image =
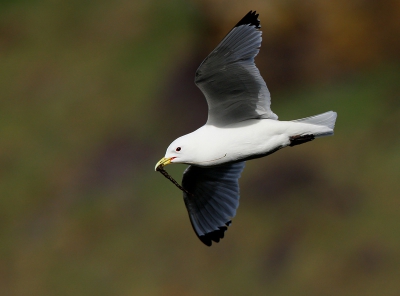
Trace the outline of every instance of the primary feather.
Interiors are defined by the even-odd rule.
[[[261,32],[259,28],[258,14],[254,12],[250,11],[228,34],[223,40],[209,55],[202,63],[196,72],[195,79],[196,85],[201,89],[207,100],[208,106],[208,117],[207,124],[214,125],[222,127],[242,120],[263,118],[278,119],[278,116],[271,111],[270,106],[271,103],[269,91],[254,62],[254,57],[258,54],[261,43]]]
[[[184,192],[184,199],[193,228],[200,240],[207,245],[211,245],[211,241],[219,242],[219,238],[223,238],[225,230],[230,223],[232,218],[236,215],[236,210],[239,204],[239,187],[238,180],[245,165],[245,162],[230,163],[210,168],[206,168],[194,166],[190,166],[185,170],[182,181],[182,185],[190,194]]]

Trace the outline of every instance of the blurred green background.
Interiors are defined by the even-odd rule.
[[[169,0],[127,1],[1,0],[0,8],[0,295],[375,295],[400,295],[400,128],[400,2],[396,0],[280,1]],[[153,168],[172,140],[199,127],[206,121],[207,107],[204,98],[193,82],[195,69],[221,39],[250,9],[259,11],[263,32],[262,48],[256,62],[272,94],[272,109],[283,120],[297,119],[331,110],[339,112],[334,136],[280,151],[266,158],[248,162],[241,179],[241,204],[232,225],[221,242],[209,248],[203,245],[192,231],[180,191]],[[180,182],[185,165],[167,166],[168,171]]]

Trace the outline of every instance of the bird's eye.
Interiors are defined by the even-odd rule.
[[[177,147],[176,150],[178,153],[181,149],[181,147]]]

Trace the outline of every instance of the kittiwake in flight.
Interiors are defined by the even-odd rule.
[[[278,121],[278,116],[270,109],[271,101],[269,91],[255,64],[254,59],[261,45],[260,22],[256,13],[250,10],[234,27],[201,64],[195,75],[195,82],[206,98],[208,106],[208,118],[206,124],[198,129],[173,141],[167,149],[165,156],[156,165],[156,170],[161,172],[177,185],[183,192],[183,197],[193,229],[201,241],[208,246],[224,237],[224,233],[227,229],[236,213],[239,203],[239,186],[238,182],[245,165],[245,161],[266,156],[288,146],[293,146],[314,140],[319,137],[333,135],[337,113],[332,111],[318,115],[291,121]],[[184,172],[181,186],[167,174],[163,167],[172,163],[181,163],[190,165]]]

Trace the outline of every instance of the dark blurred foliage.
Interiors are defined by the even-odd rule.
[[[0,2],[0,295],[358,295],[400,295],[400,259],[399,136],[400,50],[400,2],[362,0],[314,1],[182,1],[108,1],[10,0]],[[266,158],[248,162],[241,179],[241,204],[232,225],[221,242],[207,249],[192,232],[180,191],[153,169],[172,140],[203,125],[207,117],[207,106],[201,93],[193,83],[195,70],[203,59],[239,19],[250,10],[258,10],[263,32],[262,48],[256,62],[272,93],[272,107],[282,120],[296,119],[335,109],[339,114],[334,136],[280,151]],[[175,165],[166,168],[179,181],[185,166]]]

